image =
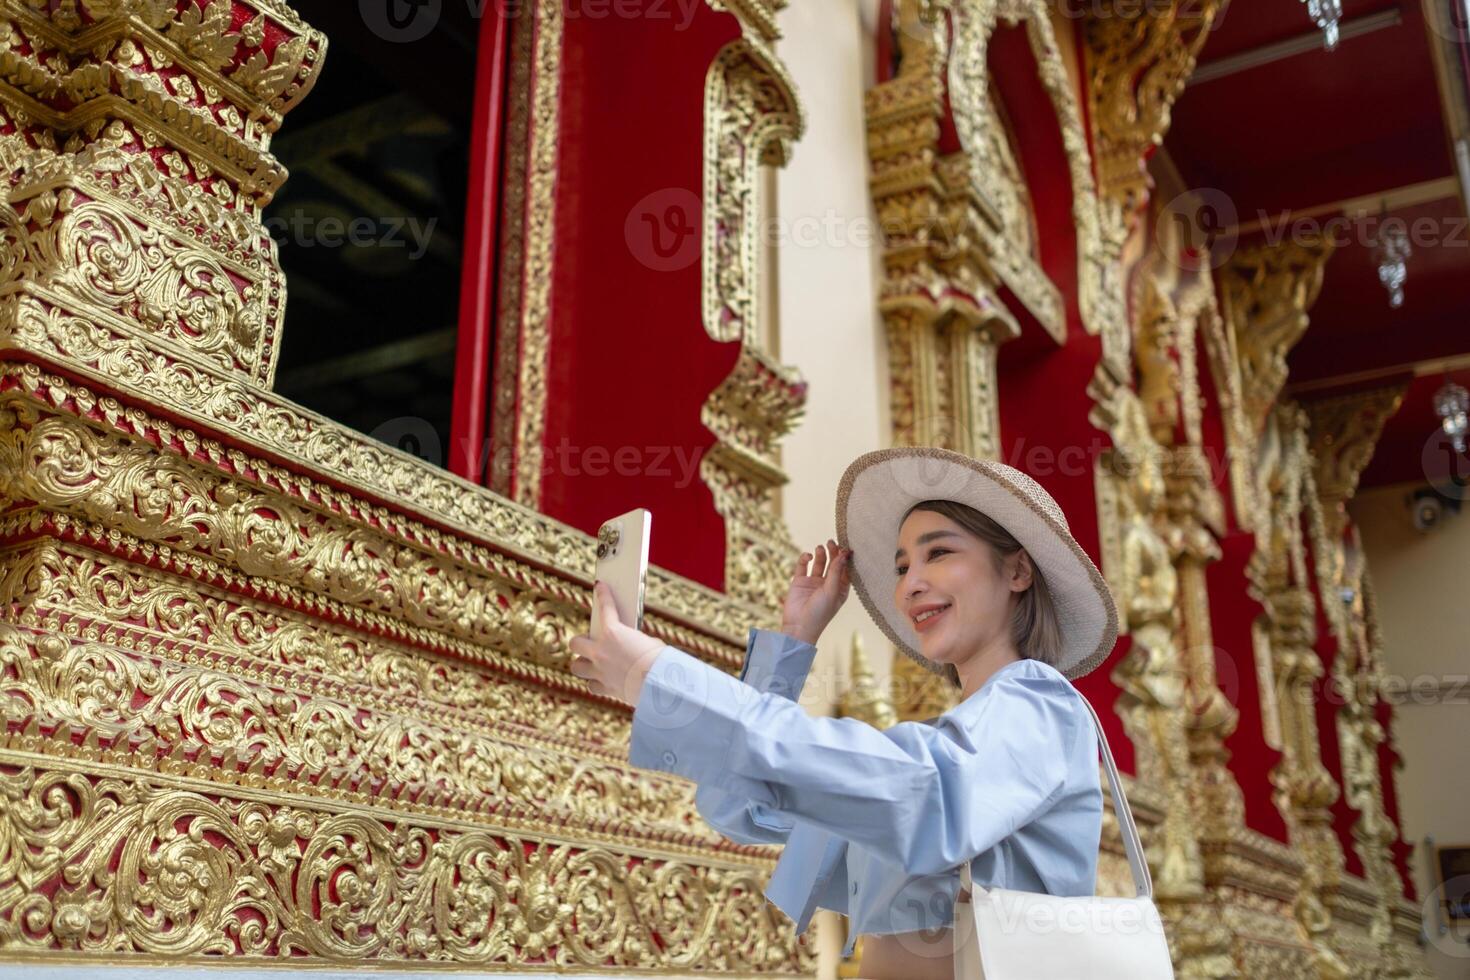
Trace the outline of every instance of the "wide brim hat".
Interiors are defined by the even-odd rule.
[[[853,553],[849,561],[852,584],[871,617],[901,652],[935,674],[947,676],[948,666],[923,657],[914,624],[899,610],[894,597],[894,557],[902,519],[916,502],[936,499],[958,502],[982,512],[1005,528],[1026,550],[1044,580],[1058,615],[1062,649],[1051,665],[1070,679],[1080,678],[1101,664],[1112,650],[1118,634],[1118,615],[1112,594],[1102,574],[1070,532],[1066,518],[1054,499],[1030,476],[1014,467],[935,447],[900,447],[867,453],[850,464],[839,483],[836,506],[837,541]]]

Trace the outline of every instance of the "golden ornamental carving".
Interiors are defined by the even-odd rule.
[[[1104,261],[1119,269],[1112,282],[1122,284],[1126,248],[1148,203],[1151,182],[1145,164],[1168,130],[1172,105],[1194,69],[1196,58],[1222,5],[1216,0],[1176,0],[1139,6],[1108,2],[1093,10],[1080,26],[1087,53],[1089,111],[1099,183],[1099,225]],[[1117,328],[1103,332],[1106,360],[1116,369],[1129,363],[1129,331]]]
[[[1231,339],[1230,352],[1237,365],[1242,410],[1251,431],[1258,436],[1266,424],[1267,416],[1281,393],[1287,377],[1287,355],[1306,330],[1309,322],[1307,313],[1320,292],[1325,265],[1335,248],[1330,240],[1287,240],[1274,244],[1259,244],[1238,250],[1217,272],[1222,310]]]
[[[175,961],[210,954],[262,959],[300,955],[392,962],[686,969],[740,972],[810,969],[811,956],[777,950],[765,940],[775,925],[753,872],[619,852],[611,848],[475,827],[450,819],[383,814],[337,803],[322,805],[242,785],[217,787],[199,777],[210,768],[183,756],[141,760],[127,743],[58,744],[40,735],[11,733],[0,743],[0,767],[9,773],[0,790],[0,826],[9,845],[0,869],[0,943],[8,951],[156,954]]]
[[[700,463],[700,472],[726,525],[725,592],[759,611],[764,622],[779,610],[788,583],[784,572],[795,549],[790,532],[777,511],[776,493],[788,480],[779,463],[779,442],[801,418],[806,389],[797,370],[778,363],[763,347],[763,337],[775,335],[775,324],[761,324],[758,313],[762,210],[761,167],[784,165],[803,127],[802,112],[785,69],[759,37],[748,35],[727,44],[715,58],[706,79],[702,288],[704,328],[712,340],[740,343],[738,362],[705,403],[700,417],[717,441]]]
[[[1345,505],[1356,492],[1359,477],[1371,459],[1386,421],[1398,411],[1407,390],[1407,383],[1305,402],[1302,406],[1307,415],[1312,456],[1315,462],[1315,480],[1320,497],[1330,512],[1329,530],[1340,534],[1346,523]]]
[[[1256,652],[1269,668],[1271,700],[1262,710],[1271,712],[1282,758],[1271,772],[1276,804],[1286,823],[1291,841],[1308,859],[1294,906],[1296,917],[1312,944],[1316,968],[1323,977],[1350,976],[1351,970],[1332,944],[1334,898],[1344,876],[1343,856],[1330,809],[1342,792],[1322,762],[1315,704],[1325,670],[1315,650],[1315,603],[1308,579],[1303,525],[1309,495],[1315,493],[1304,412],[1292,402],[1281,402],[1272,408],[1266,420],[1258,461],[1258,500],[1264,501],[1256,535],[1256,549],[1247,566],[1251,596],[1265,608],[1256,628],[1265,649]]]
[[[0,206],[0,349],[18,352],[0,365],[0,589],[9,612],[0,628],[0,703],[10,724],[0,744],[5,793],[0,820],[0,949],[186,957],[230,953],[527,966],[762,974],[810,972],[814,960],[760,895],[772,850],[730,844],[702,823],[687,782],[627,767],[627,708],[591,696],[565,669],[565,638],[584,629],[593,551],[587,536],[311,414],[270,393],[285,285],[259,211],[286,175],[268,153],[270,136],[319,71],[326,41],[279,2],[80,0],[42,8],[8,1],[0,12],[0,157],[9,179]],[[534,26],[516,21],[512,76],[527,95],[508,152],[528,218],[503,243],[523,279],[513,283],[516,383],[497,386],[497,398],[520,392],[517,439],[533,444],[544,377],[561,24],[558,4],[539,5]],[[746,363],[765,385],[715,398],[708,419],[739,457],[736,510],[751,534],[773,538],[747,476],[772,460],[800,381],[755,353]],[[648,630],[730,670],[762,609],[654,569]]]
[[[1395,958],[1394,907],[1402,898],[1403,885],[1393,861],[1392,848],[1399,834],[1386,812],[1378,752],[1387,735],[1376,718],[1383,673],[1382,642],[1378,632],[1369,576],[1355,529],[1350,526],[1346,505],[1356,490],[1359,476],[1371,458],[1384,423],[1400,406],[1407,386],[1400,385],[1317,400],[1305,406],[1314,465],[1311,493],[1306,502],[1319,591],[1338,647],[1331,669],[1331,689],[1339,697],[1335,725],[1341,761],[1344,800],[1357,815],[1352,832],[1354,848],[1362,864],[1366,884],[1361,898],[1367,942],[1389,959]],[[1365,955],[1362,949],[1347,952]]]
[[[1088,393],[1095,402],[1090,418],[1111,437],[1112,446],[1097,463],[1096,480],[1105,574],[1118,603],[1125,631],[1132,637],[1129,651],[1111,675],[1122,690],[1118,708],[1135,750],[1138,777],[1165,795],[1165,811],[1154,844],[1156,891],[1162,901],[1181,901],[1200,898],[1204,875],[1196,839],[1197,818],[1190,798],[1191,768],[1186,730],[1185,676],[1177,641],[1179,630],[1179,581],[1170,547],[1160,528],[1166,525],[1164,473],[1160,448],[1149,432],[1144,406],[1132,389],[1114,383],[1108,371],[1100,368]]]
[[[1020,334],[1016,319],[999,299],[999,290],[1006,287],[1059,342],[1066,336],[1060,294],[1039,268],[1030,200],[999,105],[979,78],[974,98],[958,99],[950,45],[951,17],[923,11],[917,0],[905,0],[895,8],[903,28],[896,33],[903,52],[899,75],[866,93],[871,188],[884,235],[884,274],[879,301],[888,336],[894,439],[897,444],[945,445],[978,457],[999,455],[996,367],[998,345]],[[939,146],[947,83],[957,125],[963,112],[973,137],[963,151],[941,156]],[[995,11],[979,14],[993,26]]]
[[[1144,206],[1149,187],[1145,161],[1168,131],[1173,102],[1183,90],[1222,4],[1211,0],[1202,3],[1178,0],[1135,7],[1110,2],[1091,12],[1081,29],[1088,53],[1090,117],[1095,137],[1100,190],[1104,198],[1117,201],[1130,213]]]
[[[981,0],[981,2],[951,4],[954,42],[948,65],[949,96],[959,140],[975,165],[994,158],[997,139],[985,124],[996,118],[989,96],[990,82],[986,55],[990,36],[999,23],[1024,26],[1038,66],[1040,80],[1055,109],[1070,172],[1078,258],[1078,302],[1084,326],[1090,333],[1103,333],[1105,337],[1127,329],[1118,263],[1105,253],[1089,140],[1082,124],[1082,114],[1055,35],[1047,5],[1037,0]]]

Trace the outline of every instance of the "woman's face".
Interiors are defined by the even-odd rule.
[[[900,613],[908,616],[918,635],[921,653],[933,662],[958,664],[1005,638],[1010,628],[1012,597],[1030,584],[1029,562],[1020,561],[1021,552],[1004,559],[998,569],[992,546],[941,514],[917,510],[908,516],[900,529],[895,564],[895,600]]]

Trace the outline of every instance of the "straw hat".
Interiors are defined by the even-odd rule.
[[[937,498],[966,504],[995,520],[1021,543],[1044,578],[1059,619],[1062,648],[1054,667],[1070,679],[1081,677],[1100,665],[1110,652],[1118,635],[1118,614],[1105,579],[1069,531],[1066,518],[1052,497],[1033,478],[1013,467],[934,447],[901,447],[867,453],[850,464],[839,483],[836,508],[837,541],[851,550],[850,571],[853,586],[872,618],[901,651],[933,673],[946,675],[946,666],[923,657],[914,624],[897,607],[893,593],[894,573],[893,556],[902,519],[912,504]]]

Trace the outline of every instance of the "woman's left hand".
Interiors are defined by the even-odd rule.
[[[570,669],[573,674],[588,681],[592,693],[612,697],[636,707],[645,677],[665,644],[620,621],[611,590],[601,581],[594,584],[593,602],[599,604],[599,635],[583,634],[570,639],[571,658]]]

